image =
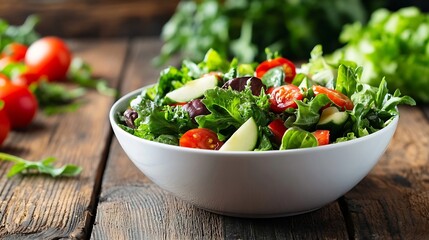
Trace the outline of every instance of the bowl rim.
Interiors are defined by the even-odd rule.
[[[330,150],[351,145],[374,138],[387,132],[393,128],[395,132],[399,120],[399,114],[395,116],[391,122],[386,126],[378,131],[362,137],[342,142],[320,146],[295,149],[279,150],[257,151],[217,151],[205,149],[189,148],[152,141],[138,137],[125,131],[118,125],[116,115],[118,106],[125,101],[130,101],[132,97],[139,95],[143,89],[153,86],[155,84],[151,84],[132,91],[118,98],[111,107],[109,113],[109,120],[113,128],[124,133],[132,139],[139,142],[163,149],[170,150],[177,150],[190,153],[213,154],[221,156],[244,155],[279,155],[305,153],[310,153],[317,152],[321,150]]]

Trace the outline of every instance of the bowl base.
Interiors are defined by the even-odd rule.
[[[299,215],[315,211],[323,207],[318,207],[307,210],[295,212],[275,213],[264,214],[254,213],[243,213],[225,212],[208,209],[196,206],[196,207],[204,210],[209,212],[230,217],[247,218],[275,218],[288,217],[292,216]]]

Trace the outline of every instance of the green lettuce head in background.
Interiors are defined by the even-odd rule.
[[[362,76],[362,81],[369,83],[370,85],[377,86],[384,75],[392,89],[400,89],[402,93],[413,97],[417,102],[424,103],[429,103],[429,14],[422,13],[417,7],[407,7],[394,12],[383,9],[379,9],[373,13],[368,24],[364,25],[358,22],[348,25],[346,25],[340,36],[340,41],[346,45],[337,50],[331,55],[330,60],[334,62],[345,59],[354,61],[363,66],[364,70]]]

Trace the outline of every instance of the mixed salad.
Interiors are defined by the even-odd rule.
[[[384,78],[377,88],[361,82],[360,79],[363,69],[354,62],[343,61],[335,65],[330,64],[323,58],[322,46],[316,46],[311,53],[310,61],[298,68],[289,60],[267,50],[267,61],[253,64],[240,63],[235,59],[228,61],[224,59],[214,50],[209,50],[201,63],[184,60],[180,68],[168,67],[161,72],[157,83],[143,89],[140,95],[130,101],[128,109],[118,114],[120,126],[131,134],[152,141],[185,147],[226,151],[256,151],[279,150],[312,147],[346,141],[371,134],[387,126],[398,113],[397,104],[415,105],[415,101],[410,96],[401,96],[399,90],[389,94]]]

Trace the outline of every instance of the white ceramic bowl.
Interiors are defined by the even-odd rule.
[[[112,107],[109,118],[115,134],[125,152],[135,165],[149,178],[159,186],[176,196],[201,208],[214,212],[231,216],[250,217],[273,217],[293,215],[311,211],[322,207],[334,201],[358,184],[372,169],[386,149],[396,129],[398,122],[398,116],[385,128],[368,136],[346,142],[312,148],[279,151],[257,152],[224,152],[186,148],[158,143],[142,139],[125,132],[117,124],[115,115],[119,111],[124,111],[132,98],[140,93],[140,89],[121,97]]]

